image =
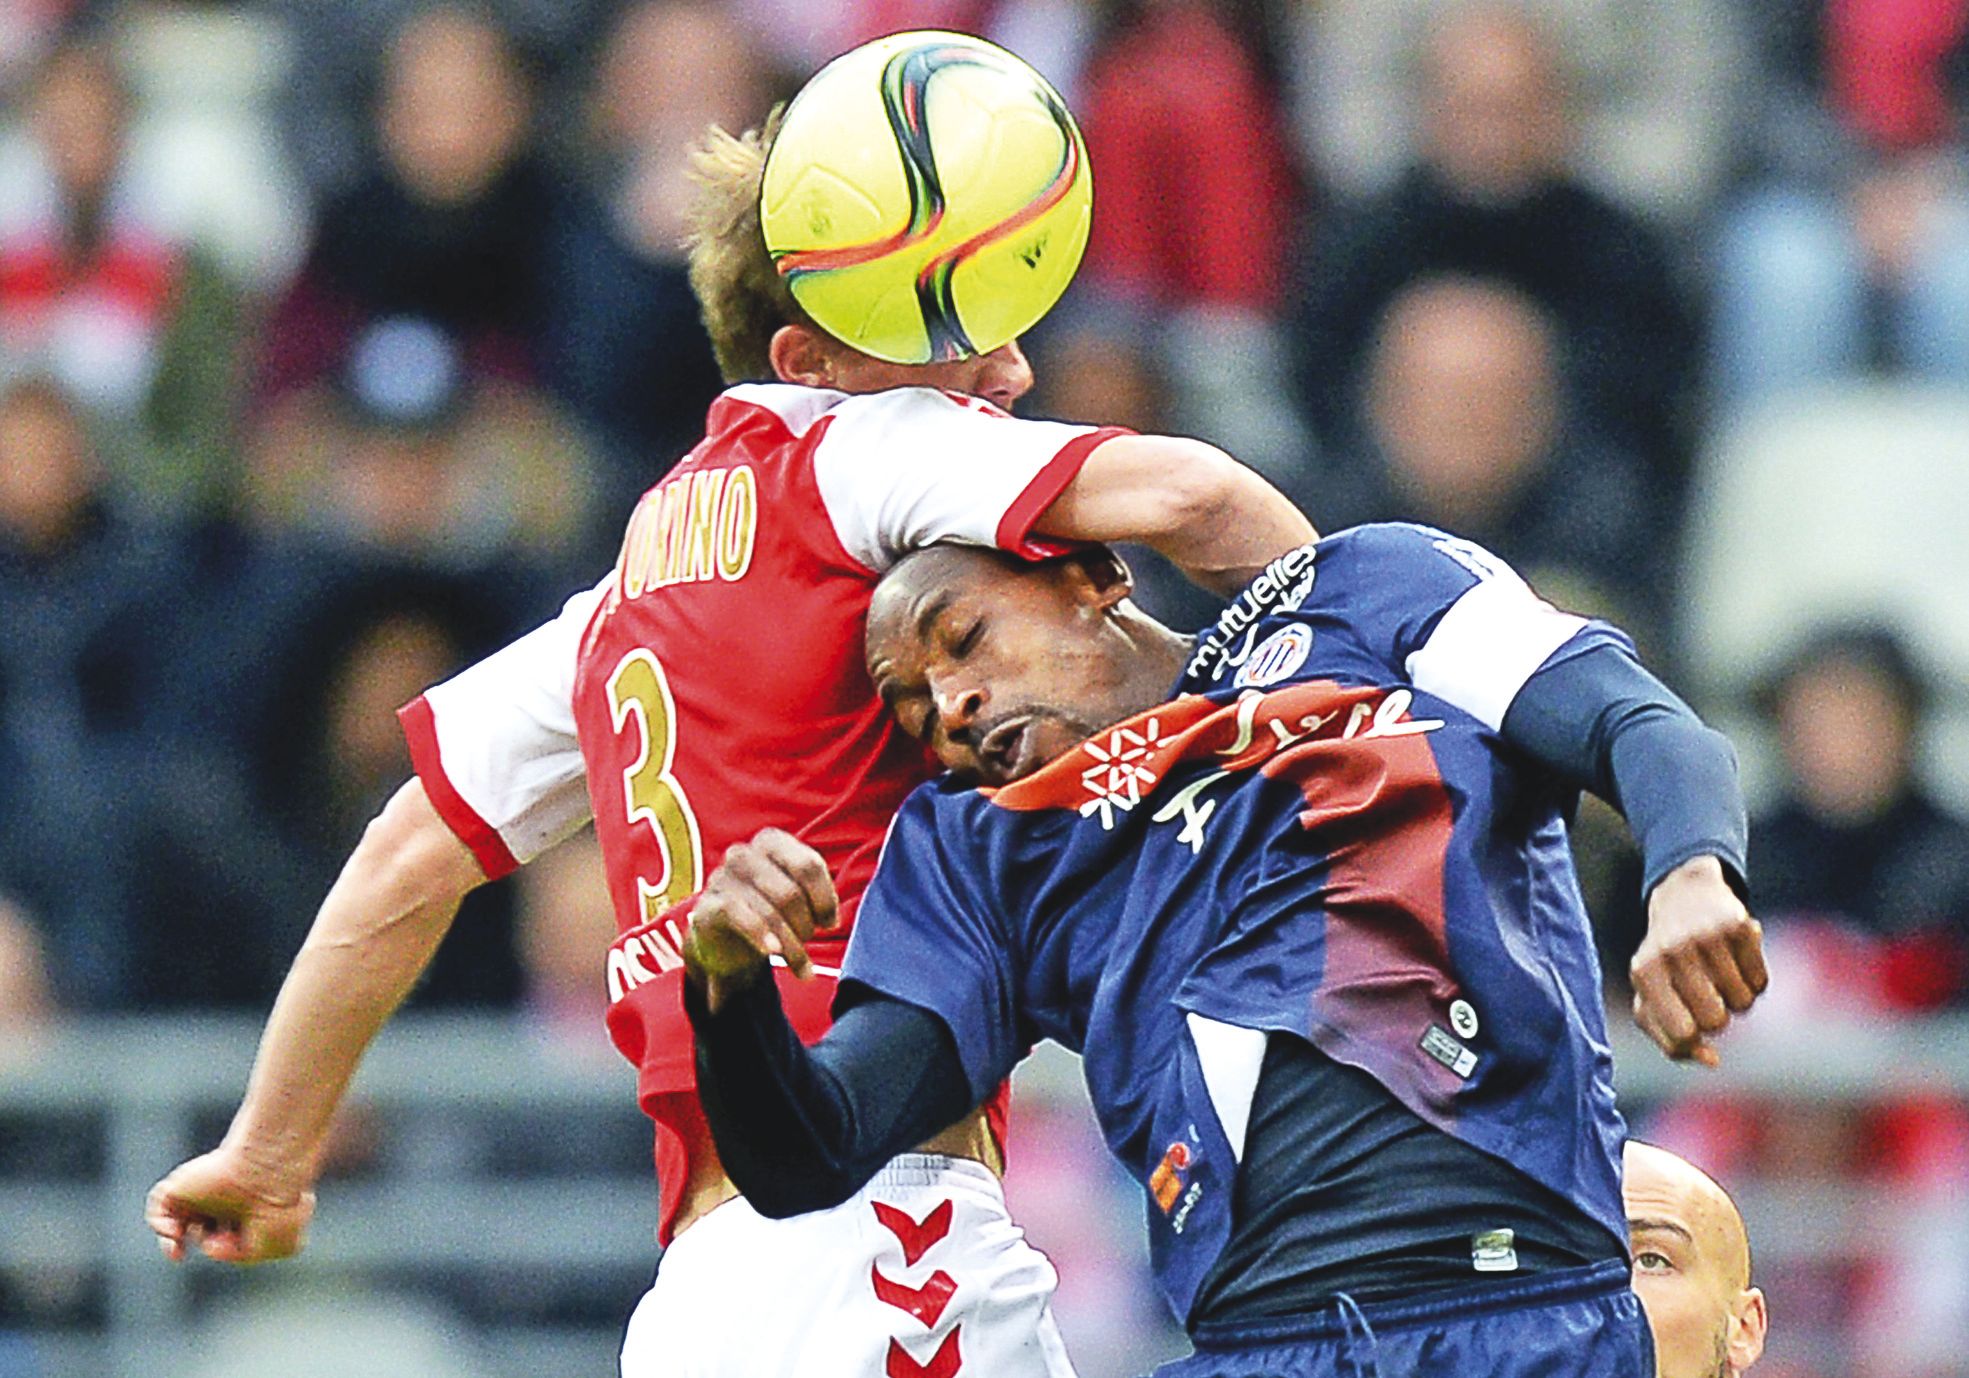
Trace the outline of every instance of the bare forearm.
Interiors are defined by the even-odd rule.
[[[1061,539],[1145,544],[1167,558],[1200,586],[1225,597],[1238,591],[1278,555],[1318,538],[1312,525],[1287,498],[1261,476],[1214,447],[1199,441],[1165,436],[1119,436],[1100,445],[1087,458],[1078,475],[1035,523],[1039,534]]]
[[[248,1089],[227,1136],[228,1143],[261,1165],[311,1182],[330,1122],[365,1049],[414,987],[448,929],[464,894],[484,878],[470,853],[438,818],[417,781],[405,786],[368,828],[328,895],[280,991],[262,1038]]]

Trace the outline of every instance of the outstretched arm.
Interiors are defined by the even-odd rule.
[[[181,1259],[189,1247],[225,1262],[256,1264],[297,1253],[314,1206],[312,1189],[331,1120],[364,1050],[413,988],[448,930],[463,896],[486,878],[472,854],[438,815],[419,780],[404,785],[367,829],[326,899],[283,984],[263,1034],[246,1095],[220,1147],[181,1165],[151,1188],[145,1214],[168,1258]]]
[[[778,955],[797,973],[806,973],[805,941],[836,918],[834,892],[822,858],[789,835],[770,828],[730,851],[695,903],[686,950],[685,1005],[695,1030],[698,1092],[727,1173],[759,1212],[775,1219],[841,1203],[866,1183],[885,1162],[959,1119],[974,1106],[969,1082],[948,1027],[927,1010],[876,994],[842,1012],[826,1036],[809,1050],[786,1021],[768,959]]]
[[[1502,722],[1506,738],[1569,780],[1600,795],[1623,812],[1642,850],[1649,919],[1647,935],[1631,966],[1636,1022],[1670,1057],[1716,1066],[1719,1059],[1709,1040],[1752,1004],[1768,983],[1758,922],[1749,915],[1742,893],[1748,830],[1733,750],[1725,737],[1709,728],[1623,646],[1603,644],[1539,670],[1519,690]]]
[[[1041,514],[1033,526],[1036,533],[1057,539],[1108,543],[1133,541],[1158,551],[1200,587],[1227,598],[1235,594],[1277,557],[1318,537],[1307,518],[1268,481],[1221,450],[1200,440],[1154,435],[1119,435],[1105,440],[1088,455],[1076,476]]]

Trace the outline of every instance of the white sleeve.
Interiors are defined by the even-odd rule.
[[[1052,550],[1029,539],[1032,524],[1070,482],[1092,449],[1123,430],[1015,418],[979,400],[926,388],[907,388],[849,398],[831,412],[814,451],[814,473],[822,499],[843,548],[868,569],[883,572],[904,553],[945,539],[1039,556]]]
[[[503,876],[574,832],[590,817],[591,807],[573,713],[572,696],[578,644],[611,577],[569,599],[557,617],[427,692],[399,712],[415,768],[440,816],[474,852],[489,877]]]
[[[1437,549],[1478,577],[1437,619],[1425,641],[1405,658],[1408,678],[1415,687],[1458,706],[1495,731],[1524,683],[1562,646],[1588,626],[1588,619],[1560,610],[1537,595],[1514,570],[1479,547],[1449,536],[1435,541]]]

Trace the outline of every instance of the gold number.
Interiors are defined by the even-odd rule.
[[[698,825],[681,784],[670,773],[674,752],[674,703],[661,665],[649,651],[640,649],[628,653],[613,671],[608,683],[614,726],[619,733],[633,714],[639,725],[641,747],[638,757],[623,773],[629,824],[647,822],[655,839],[664,870],[653,882],[639,875],[637,883],[646,919],[693,895],[701,886],[701,846]]]

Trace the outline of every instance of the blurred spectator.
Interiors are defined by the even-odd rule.
[[[0,370],[33,366],[52,371],[88,406],[130,417],[145,403],[156,369],[158,348],[184,267],[181,253],[130,175],[126,144],[131,97],[104,46],[79,40],[55,49],[36,74],[27,98],[27,141],[7,148],[0,166]]]
[[[1152,310],[1160,328],[1149,337],[1162,354],[1175,427],[1217,441],[1255,464],[1289,463],[1303,448],[1286,395],[1286,364],[1275,318],[1288,272],[1300,204],[1296,151],[1286,136],[1277,89],[1278,44],[1267,6],[1242,0],[1112,0],[1088,49],[1078,108],[1099,190],[1096,216],[1077,291]]]
[[[155,634],[182,560],[167,538],[132,522],[107,498],[103,465],[71,396],[50,378],[32,377],[0,389],[0,759],[6,762],[7,825],[0,837],[0,873],[47,923],[51,967],[67,997],[82,1006],[113,998],[125,987],[128,956],[122,945],[116,820],[133,803],[121,789],[140,748],[147,693],[164,650]]]
[[[1684,224],[1705,214],[1724,171],[1735,101],[1734,65],[1742,59],[1741,6],[1718,0],[1525,0],[1525,10],[1548,25],[1572,75],[1569,95],[1577,133],[1571,163],[1586,181],[1652,219]],[[1323,186],[1349,201],[1385,192],[1413,155],[1419,135],[1408,68],[1425,27],[1463,0],[1326,0],[1292,8],[1298,27],[1294,78],[1296,120]]]
[[[9,94],[17,80],[31,67],[77,5],[75,0],[13,0],[0,9],[0,99]]]
[[[1294,150],[1285,137],[1275,91],[1276,46],[1257,19],[1262,7],[1219,0],[1117,0],[1106,7],[1106,27],[1090,51],[1080,115],[1101,192],[1083,275],[1088,285],[1130,299],[1174,307],[1203,306],[1266,315],[1274,310],[1282,288],[1297,203]]]
[[[1752,892],[1777,980],[1743,1037],[1786,1049],[1857,1033],[1878,1022],[1962,1006],[1969,980],[1969,826],[1929,800],[1913,774],[1913,749],[1928,699],[1926,684],[1893,630],[1868,623],[1825,626],[1797,650],[1767,691],[1788,774],[1782,796],[1753,820]],[[1969,1334],[1969,1257],[1955,1212],[1969,1189],[1969,1111],[1958,1098],[1888,1078],[1870,1099],[1760,1103],[1696,1095],[1671,1106],[1659,1126],[1682,1145],[1794,1189],[1863,1189],[1902,1206],[1893,1225],[1839,1247],[1786,1260],[1767,1284],[1800,1322],[1774,1341],[1771,1362],[1780,1372],[1814,1352],[1822,1370],[1872,1375],[1956,1375]]]
[[[1434,277],[1409,286],[1391,303],[1369,356],[1365,442],[1344,468],[1330,469],[1305,501],[1326,528],[1364,520],[1411,519],[1437,525],[1492,549],[1564,605],[1612,617],[1645,639],[1662,611],[1663,536],[1647,478],[1636,460],[1567,407],[1560,380],[1558,340],[1550,318],[1522,293],[1501,283]]]
[[[471,374],[465,349],[429,319],[388,316],[359,329],[333,378],[291,394],[272,409],[249,443],[246,508],[262,530],[307,532],[315,539],[362,561],[415,563],[438,569],[537,573],[569,555],[590,501],[586,456],[575,438],[540,393],[522,384]]]
[[[1868,1003],[1912,1013],[1931,1010],[1969,998],[1969,823],[1942,809],[1919,784],[1914,771],[1914,748],[1927,700],[1925,685],[1895,633],[1878,625],[1849,625],[1823,630],[1800,649],[1776,680],[1770,697],[1788,776],[1783,795],[1753,823],[1757,861],[1752,876],[1757,910],[1768,924],[1813,919],[1849,927],[1878,945],[1872,957],[1854,965],[1879,982]]]
[[[723,385],[687,279],[682,247],[690,149],[709,124],[737,131],[760,124],[771,102],[767,74],[745,31],[707,0],[652,0],[625,9],[602,53],[576,161],[584,170],[577,193],[567,198],[551,241],[547,372],[555,389],[598,440],[606,466],[595,512],[607,530],[605,559],[612,553],[628,506],[701,437],[705,410]]]
[[[361,575],[322,595],[311,615],[293,626],[278,648],[279,679],[259,721],[253,788],[256,806],[306,878],[297,889],[308,897],[279,918],[279,962],[269,976],[276,984],[314,913],[370,819],[413,772],[395,711],[430,686],[495,648],[507,633],[503,601],[474,582],[399,570]],[[468,897],[415,998],[423,1004],[510,1006],[520,991],[510,886],[477,889]]]
[[[102,452],[121,496],[154,508],[217,507],[232,480],[232,419],[239,385],[241,304],[237,285],[205,245],[223,238],[216,226],[280,196],[269,164],[230,156],[215,160],[251,182],[243,195],[228,190],[225,176],[208,171],[188,175],[172,138],[146,132],[109,46],[76,39],[57,48],[40,70],[29,96],[25,127],[0,143],[0,377],[26,369],[54,374],[93,412],[117,423]],[[234,239],[234,260],[252,258]]]
[[[1678,474],[1685,398],[1696,344],[1692,315],[1673,279],[1664,245],[1650,227],[1577,179],[1566,161],[1579,132],[1558,56],[1544,31],[1526,14],[1506,4],[1474,3],[1459,6],[1431,29],[1421,65],[1419,159],[1389,192],[1365,204],[1338,208],[1311,244],[1307,280],[1294,317],[1301,353],[1301,395],[1322,440],[1343,433],[1359,399],[1362,363],[1379,317],[1404,286],[1430,274],[1459,273],[1503,280],[1526,294],[1550,316],[1569,409],[1635,450],[1655,471]]]
[[[285,31],[293,51],[306,57],[294,63],[278,95],[280,125],[299,174],[316,200],[332,200],[364,176],[373,139],[368,133],[380,59],[404,24],[431,10],[435,0],[338,0],[333,5],[314,0],[255,0],[250,9],[264,15]],[[584,81],[596,34],[620,5],[620,0],[452,0],[452,6],[487,17],[512,39],[531,67],[551,84],[559,73],[571,70]],[[204,9],[203,0],[188,0]]]
[[[1716,251],[1715,377],[1721,396],[1733,402],[1862,370],[1876,360],[1911,374],[1953,383],[1969,383],[1969,185],[1962,67],[1969,58],[1969,9],[1951,0],[1818,0],[1808,4],[1757,7],[1755,65],[1742,84],[1749,110],[1742,121],[1748,190],[1725,214]]]
[[[1096,297],[1069,296],[1023,342],[1034,363],[1035,387],[1021,412],[1080,423],[1121,425],[1145,433],[1168,430],[1169,387],[1153,344],[1154,324],[1148,312]]]
[[[469,9],[442,7],[427,10],[398,29],[383,60],[381,86],[373,111],[376,161],[352,188],[325,207],[303,274],[268,323],[260,360],[258,392],[263,399],[278,397],[330,373],[365,325],[388,316],[413,315],[432,319],[462,342],[471,372],[526,379],[536,371],[543,318],[545,241],[555,196],[554,182],[530,150],[533,91],[507,38],[490,20]]]
[[[266,631],[294,593],[269,561],[245,559],[219,570],[191,532],[132,520],[106,492],[104,466],[70,397],[50,379],[28,379],[0,393],[0,759],[6,827],[0,830],[0,876],[46,920],[49,967],[66,1004],[79,1008],[121,1007],[134,1002],[261,1003],[291,952],[273,920],[303,904],[290,860],[265,837],[236,780],[223,729],[195,720],[183,704],[196,700],[210,721],[250,711],[252,675],[207,670],[198,657],[231,649],[194,611],[247,583],[262,617],[236,615],[241,630]],[[263,678],[269,646],[260,640],[248,652]]]

